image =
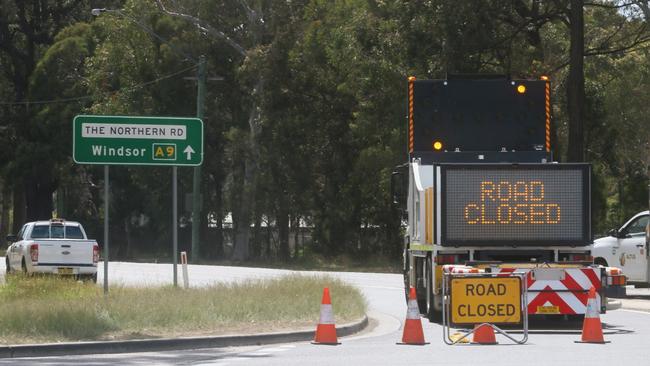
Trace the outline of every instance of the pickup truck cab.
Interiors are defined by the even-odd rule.
[[[10,243],[6,255],[6,269],[8,274],[14,271],[21,271],[26,274],[42,273],[47,274],[71,275],[81,279],[85,278],[97,282],[97,265],[99,257],[99,247],[95,240],[89,240],[81,223],[59,219],[53,219],[48,221],[40,221],[25,223],[17,235],[8,235],[7,239]]]
[[[650,234],[648,230],[649,225],[650,211],[644,211],[635,215],[622,226],[618,229],[613,229],[608,232],[608,236],[594,241],[592,255],[596,264],[599,264],[619,267],[627,277],[629,284],[633,284],[637,287],[650,287],[650,264],[649,249]]]

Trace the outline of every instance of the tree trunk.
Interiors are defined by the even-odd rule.
[[[9,215],[11,203],[11,194],[9,189],[6,184],[2,181],[1,192],[0,220],[0,240],[4,241],[9,232],[8,233],[10,223],[9,220]]]
[[[223,220],[219,212],[217,215],[214,242],[213,241],[215,259],[223,259],[224,255],[223,240]]]
[[[584,120],[585,85],[584,76],[584,29],[583,6],[583,0],[571,0],[570,19],[570,60],[567,92],[569,123],[569,135],[567,156],[568,162],[580,162],[584,161],[584,136],[583,132]]]
[[[294,213],[294,215],[292,215],[290,227],[290,231],[293,231],[294,244],[293,245],[293,256],[294,258],[298,257],[299,254],[301,250],[301,246],[299,241],[300,237],[299,235],[300,233],[300,219],[298,215]]]
[[[285,261],[289,260],[290,255],[289,252],[289,218],[288,211],[285,204],[282,202],[276,222],[278,228],[279,238],[279,255],[280,259]]]
[[[252,249],[248,256],[253,258],[258,259],[264,258],[264,255],[261,225],[262,221],[261,216],[262,215],[256,214],[254,219],[253,230],[253,234],[251,243],[248,247]],[[268,257],[268,251],[267,253],[267,259]]]
[[[25,213],[25,196],[24,185],[19,184],[14,187],[13,192],[13,233],[18,233],[22,226],[26,222]]]
[[[125,254],[126,258],[132,258],[131,237],[130,222],[130,216],[124,218],[123,221],[125,236],[125,245],[126,243]]]
[[[52,167],[46,166],[34,167],[25,180],[26,219],[27,221],[44,220],[49,220],[52,216],[54,205],[53,194],[55,190],[55,185],[52,176]]]
[[[273,228],[269,225],[267,225],[265,232],[266,233],[265,237],[266,251],[266,259],[270,259],[274,257],[273,244],[274,240],[273,235],[274,237],[274,232]]]
[[[213,191],[209,204],[210,206],[205,208],[204,212],[211,212],[210,221],[214,221],[215,228],[208,226],[208,215],[203,214],[201,227],[203,231],[201,237],[206,238],[206,243],[208,243],[208,247],[206,251],[209,258],[218,259],[224,259],[224,251],[223,244],[224,240],[223,219],[222,215],[223,209],[223,189],[224,171],[221,158],[216,160],[213,170],[209,175],[211,184],[207,184],[203,189],[205,193],[205,197],[209,197],[209,192]],[[223,141],[218,137],[216,142],[213,140],[216,146],[216,156],[221,156],[223,153]],[[222,123],[217,119],[216,135],[219,136],[223,133]]]
[[[251,171],[250,163],[246,161],[243,186],[238,209],[238,215],[233,214],[234,246],[232,256],[232,260],[241,261],[248,259],[250,251],[249,245],[250,237],[250,233],[251,207],[253,203],[251,188],[250,183]]]
[[[261,107],[257,100],[262,94],[264,85],[264,81],[261,76],[252,94],[254,99],[249,118],[249,148],[250,152],[245,159],[243,190],[240,200],[240,216],[238,222],[235,226],[235,239],[232,260],[245,260],[249,258],[250,223],[251,215],[254,210],[257,173],[257,165],[259,154],[259,147],[257,143],[257,137],[260,131]]]

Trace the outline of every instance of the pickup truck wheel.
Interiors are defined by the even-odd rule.
[[[78,275],[76,276],[77,280],[86,282],[87,281],[95,283],[97,283],[97,273],[90,275]]]
[[[10,263],[8,257],[5,257],[6,267],[6,274],[10,274],[11,272]]]
[[[21,263],[21,267],[23,275],[27,275],[27,271],[26,264],[24,257],[23,256]]]

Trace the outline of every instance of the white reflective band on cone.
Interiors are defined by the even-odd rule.
[[[406,319],[419,319],[420,317],[418,306],[416,300],[409,300],[408,303],[408,307]]]
[[[319,324],[335,324],[333,313],[332,306],[331,304],[322,304],[321,307],[320,319]]]
[[[595,299],[588,299],[587,307],[586,308],[585,317],[590,318],[599,318],[599,310],[596,303]]]

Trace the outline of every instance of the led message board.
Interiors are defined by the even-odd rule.
[[[459,164],[459,165],[439,165],[441,216],[440,226],[441,244],[453,246],[507,244],[522,246],[557,245],[588,245],[591,241],[590,214],[590,170],[587,164]]]
[[[545,108],[547,97],[545,90],[548,82],[543,80],[471,79],[456,79],[452,80],[416,80],[413,84],[413,136],[413,152],[426,152],[439,150],[480,151],[499,151],[505,148],[509,151],[541,151],[545,148],[547,114]],[[433,147],[435,141],[439,141],[440,147]],[[526,92],[519,92],[517,87],[523,87]]]

